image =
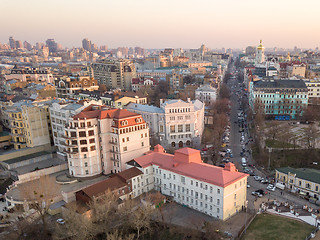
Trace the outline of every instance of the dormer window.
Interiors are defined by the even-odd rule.
[[[140,118],[136,118],[136,123],[141,123],[142,121],[142,119]]]
[[[126,120],[122,121],[121,122],[121,126],[125,126],[128,125],[128,121]]]

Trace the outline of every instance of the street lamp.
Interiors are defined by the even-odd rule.
[[[271,156],[272,148],[269,148],[269,154],[268,167],[269,172],[270,170],[270,162]]]
[[[244,232],[246,235],[247,221],[247,210],[248,204],[248,200],[246,200],[245,205],[246,209],[245,218],[245,232]]]

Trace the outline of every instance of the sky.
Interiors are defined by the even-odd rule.
[[[146,48],[164,48],[168,47],[177,48],[198,48],[202,43],[211,48],[244,48],[250,45],[258,46],[260,38],[266,48],[278,47],[291,48],[295,46],[302,48],[311,48],[320,47],[320,19],[319,14],[320,0],[218,0],[162,0],[158,1],[146,0],[42,0],[0,0],[0,43],[8,43],[9,36],[13,36],[17,40],[26,40],[32,44],[43,42],[49,38],[53,38],[59,43],[66,47],[79,47],[83,38],[88,38],[94,43],[112,48],[123,46],[131,47],[138,46]]]

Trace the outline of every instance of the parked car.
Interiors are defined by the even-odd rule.
[[[261,189],[257,190],[256,191],[256,192],[262,195],[264,195],[268,194],[268,191],[265,191]]]
[[[267,190],[274,191],[275,191],[276,187],[274,185],[270,184],[267,186]]]
[[[255,196],[262,197],[263,195],[258,192],[255,191],[251,193],[254,197]]]
[[[65,223],[64,219],[60,218],[56,220],[57,223],[62,225],[65,224]]]
[[[261,182],[263,184],[268,184],[270,182],[266,179],[262,179]]]
[[[254,176],[254,180],[259,181],[261,181],[262,178],[259,176]]]

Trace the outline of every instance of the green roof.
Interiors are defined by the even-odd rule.
[[[316,183],[320,184],[320,170],[313,169],[307,168],[299,168],[297,169],[289,167],[285,167],[281,168],[277,168],[276,170],[283,173],[288,174],[288,172],[295,174],[296,174],[296,177],[306,180]]]

